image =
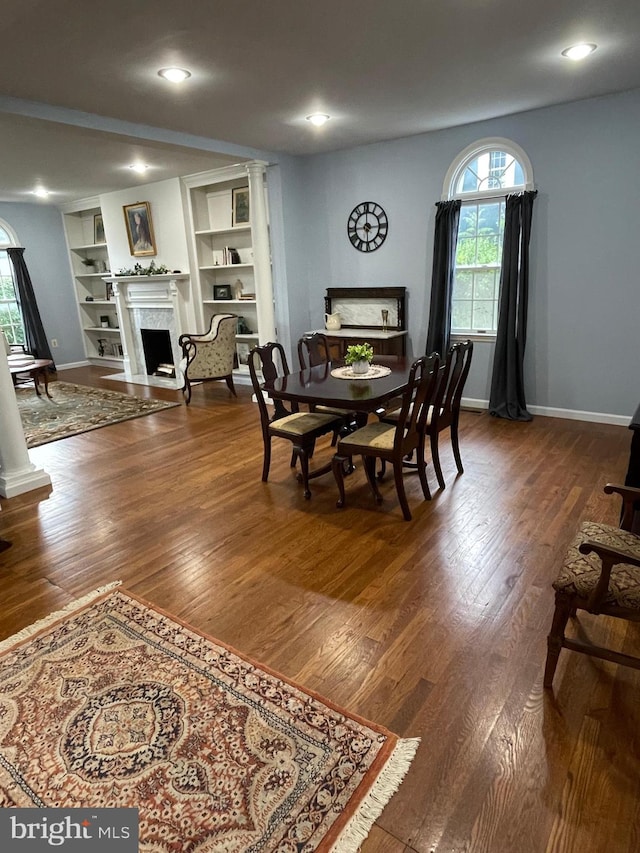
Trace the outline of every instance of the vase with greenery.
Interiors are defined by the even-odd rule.
[[[371,345],[367,343],[362,343],[348,346],[346,352],[345,359],[345,363],[350,366],[355,374],[363,374],[368,372],[373,356],[373,349]]]

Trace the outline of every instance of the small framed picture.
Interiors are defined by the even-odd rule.
[[[232,300],[232,292],[230,284],[221,284],[219,285],[213,285],[213,300]]]
[[[247,224],[250,222],[249,187],[247,186],[232,189],[232,226]]]
[[[94,214],[94,244],[98,244],[105,243],[106,241],[102,214]]]
[[[248,365],[249,361],[249,355],[251,347],[248,343],[242,342],[236,342],[236,350],[238,362],[239,365]]]
[[[132,256],[155,256],[157,252],[155,243],[149,202],[140,202],[123,206],[124,215],[130,250]]]
[[[113,300],[114,296],[113,287],[113,283],[107,281],[106,286],[106,291],[105,296],[106,300],[110,301]]]

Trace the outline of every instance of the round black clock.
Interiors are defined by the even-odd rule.
[[[349,215],[347,226],[348,237],[354,247],[358,250],[364,252],[371,252],[380,247],[386,238],[388,231],[388,220],[385,212],[379,204],[370,201],[358,204]]]

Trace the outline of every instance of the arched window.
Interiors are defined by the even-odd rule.
[[[25,343],[25,335],[22,317],[17,298],[13,273],[13,269],[6,250],[9,246],[20,246],[16,233],[6,221],[0,220],[0,329],[4,332],[8,342],[12,344],[20,344]]]
[[[461,199],[451,313],[451,334],[469,337],[490,337],[495,335],[497,327],[499,288],[501,268],[506,194],[533,189],[533,176],[531,164],[525,152],[510,140],[493,138],[478,141],[461,152],[448,170],[443,189],[443,199]]]

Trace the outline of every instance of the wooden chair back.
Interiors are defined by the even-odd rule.
[[[250,352],[248,362],[251,381],[259,407],[263,429],[270,423],[291,413],[286,407],[282,401],[277,399],[273,401],[274,409],[273,417],[270,417],[265,398],[261,387],[262,381],[271,381],[281,376],[285,376],[290,372],[284,348],[279,342],[270,342],[254,347]]]
[[[424,356],[418,359],[411,365],[407,387],[402,396],[402,403],[397,423],[394,444],[395,451],[405,455],[418,446],[420,442],[420,437],[424,432],[430,408],[434,403],[439,380],[440,359],[438,353],[433,353],[429,356]]]
[[[473,351],[473,342],[469,340],[455,343],[450,347],[441,376],[440,384],[434,402],[434,411],[432,421],[432,428],[438,431],[445,429],[457,419],[460,409],[463,390],[469,373]]]
[[[331,359],[328,341],[325,335],[318,332],[304,334],[298,341],[298,354],[300,369],[304,370],[308,367],[314,367],[329,362]]]

